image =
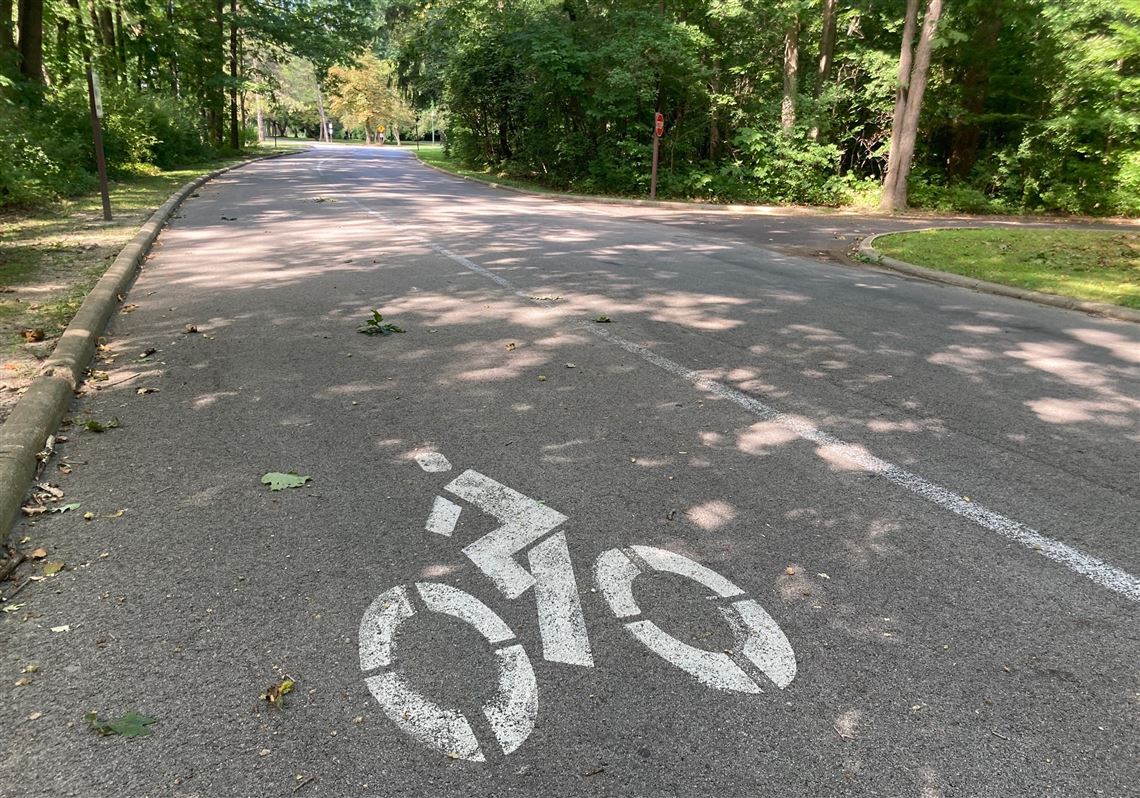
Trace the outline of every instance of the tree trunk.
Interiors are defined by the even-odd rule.
[[[230,0],[230,84],[229,88],[230,112],[230,148],[235,151],[240,149],[240,132],[238,120],[238,42],[237,19],[237,5],[236,0]]]
[[[790,133],[794,127],[796,119],[796,102],[799,66],[799,34],[800,24],[798,15],[794,15],[791,20],[785,33],[784,43],[783,86],[783,95],[781,107],[781,128],[786,133]]]
[[[898,135],[901,131],[906,110],[914,53],[914,40],[917,29],[918,0],[907,0],[906,14],[901,46],[896,101],[892,123],[886,175],[883,188],[883,204],[888,196],[893,193],[893,185],[897,174],[894,168],[897,158]]]
[[[20,72],[26,79],[40,84],[44,83],[43,62],[43,0],[20,0],[19,4],[18,43]]]
[[[823,14],[820,53],[813,96],[818,99],[830,77],[832,66],[836,36],[836,19],[838,0],[822,0],[822,10]],[[810,139],[815,140],[819,139],[820,127],[818,121],[813,126],[810,132]],[[817,108],[816,113],[818,119],[819,112]]]
[[[114,14],[115,18],[116,48],[118,59],[123,76],[126,77],[127,57],[126,32],[123,23],[123,17],[122,0],[115,0],[115,9]]]
[[[890,192],[884,191],[881,207],[885,210],[905,209],[907,202],[907,179],[914,153],[923,97],[929,73],[933,43],[942,11],[943,0],[929,0],[923,23],[923,27],[914,56],[914,64],[909,83],[909,90],[901,130],[892,130],[892,143],[898,136],[894,162],[888,163],[888,182],[891,186]],[[889,183],[893,172],[895,181]]]
[[[721,89],[720,74],[720,59],[714,59],[712,73],[710,81],[710,92],[713,96],[709,119],[709,158],[714,161],[718,158],[721,144],[721,133],[719,123],[719,111],[716,98],[719,94]]]
[[[959,180],[967,178],[976,163],[982,132],[978,120],[986,105],[991,67],[1002,25],[1001,0],[991,0],[984,7],[977,35],[971,44],[970,62],[961,80],[962,94],[962,113],[955,118],[952,124],[950,150],[947,166],[948,175]]]
[[[397,146],[401,146],[401,139],[400,135],[399,126],[396,122],[392,126],[393,132]]]
[[[323,142],[328,140],[327,135],[327,121],[320,78],[316,79],[316,93],[320,124],[320,128],[318,140]]]
[[[12,22],[14,5],[12,0],[0,0],[0,74],[14,74],[20,61],[15,40]]]
[[[258,95],[256,102],[256,122],[258,138],[258,142],[262,142],[266,139],[265,121],[262,108],[261,98]]]
[[[59,85],[67,85],[70,81],[71,76],[70,65],[70,29],[71,21],[60,14],[56,20],[56,60],[59,66],[59,71],[56,77]]]

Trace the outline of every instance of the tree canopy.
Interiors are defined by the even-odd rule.
[[[407,128],[418,113],[446,119],[451,157],[565,188],[631,194],[647,191],[654,112],[665,115],[660,185],[662,195],[717,200],[838,204],[857,202],[976,211],[1050,211],[1140,214],[1140,0],[657,0],[138,0],[0,0],[0,139],[15,155],[0,167],[0,201],[82,182],[89,158],[82,76],[88,52],[107,89],[109,158],[114,165],[173,162],[210,148],[235,147],[261,127],[324,135],[330,125],[371,138],[380,125]]]

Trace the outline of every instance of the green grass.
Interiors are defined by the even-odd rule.
[[[136,175],[111,183],[112,223],[102,222],[100,196],[95,193],[33,208],[0,209],[0,385],[17,387],[36,371],[37,359],[24,348],[23,330],[42,330],[48,342],[62,333],[90,290],[106,270],[123,245],[135,234],[142,223],[180,186],[200,175],[256,156],[304,148],[291,146],[275,149],[271,146],[249,150],[240,157],[214,160],[177,169]]]
[[[1140,231],[1040,230],[1023,230],[1003,228],[944,230],[894,234],[877,238],[875,248],[885,255],[917,265],[1020,288],[1140,309]]]
[[[503,172],[495,172],[491,168],[479,169],[474,169],[467,167],[444,153],[442,145],[422,145],[418,155],[419,159],[425,163],[438,167],[457,175],[476,178],[500,185],[509,186],[539,193],[558,194],[564,193],[543,185],[538,182],[518,178]]]

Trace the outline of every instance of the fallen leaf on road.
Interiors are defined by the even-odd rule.
[[[25,342],[34,343],[43,341],[45,338],[45,330],[38,328],[21,330]]]
[[[357,332],[369,335],[378,335],[385,336],[394,333],[405,333],[403,329],[395,325],[383,322],[383,317],[378,310],[373,309],[371,318],[357,328]]]
[[[53,561],[51,562],[46,562],[43,566],[43,574],[46,576],[52,576],[63,570],[65,563],[61,561]]]
[[[71,630],[71,626],[68,624],[67,624],[50,628],[53,633],[58,633],[67,632]]]
[[[279,709],[283,708],[284,696],[293,691],[296,682],[293,679],[286,677],[276,684],[267,689],[260,697],[262,700],[266,701]]]
[[[788,575],[794,575],[798,572],[795,567],[790,566],[785,568],[785,573]]]
[[[269,485],[271,491],[278,491],[287,488],[297,488],[302,486],[311,480],[311,476],[301,476],[294,473],[271,472],[266,474],[260,479],[263,484]]]
[[[36,549],[35,549],[31,555],[32,559],[44,559],[47,555],[46,549],[41,547]]]
[[[81,426],[89,432],[100,433],[120,427],[120,421],[116,417],[105,423],[94,419],[90,419],[83,422]]]
[[[136,391],[137,395],[143,395],[155,393],[159,392],[159,389],[151,387],[139,387]]]
[[[54,513],[63,513],[80,508],[81,504],[79,503],[70,503],[49,508],[49,512]]]
[[[69,464],[61,462],[57,464],[57,468],[61,473],[66,475],[72,473],[72,468]]]
[[[121,313],[129,313],[134,311],[139,307],[137,303],[129,303],[124,305],[121,309]]]
[[[196,325],[192,324],[186,324],[184,330],[184,334],[194,334],[198,333],[198,329]]]
[[[21,672],[26,673],[35,673],[39,671],[38,665],[33,663],[25,666],[21,669]]]
[[[16,680],[15,685],[16,687],[27,686],[33,684],[33,679],[26,677],[22,677]]]
[[[84,521],[91,521],[95,516],[93,512],[88,511],[83,514]]]
[[[568,369],[572,369],[577,368],[576,364],[571,362],[569,362],[564,365]]]
[[[238,217],[233,217],[221,216],[220,219],[224,221],[236,221]]]
[[[39,719],[43,716],[43,712],[34,712],[25,717],[29,721],[34,721]]]
[[[595,323],[610,323],[611,319],[605,315],[600,315],[595,318]]]
[[[102,517],[106,518],[117,518],[122,517],[125,513],[125,509],[121,509],[117,510]]]
[[[139,354],[139,359],[144,359],[149,357],[157,352],[157,348],[149,347]]]
[[[19,543],[22,545],[26,544],[30,542],[32,538],[29,536],[24,536],[19,539]]]
[[[510,343],[507,343],[505,348],[509,351],[514,351],[516,347],[516,344],[512,342],[508,342]]]
[[[20,604],[6,605],[0,608],[0,612],[8,614],[17,612],[20,609],[26,605],[22,603]]]
[[[154,718],[131,711],[117,719],[109,721],[100,721],[94,712],[86,714],[85,719],[89,725],[90,729],[101,736],[119,735],[129,737],[136,737],[147,736],[152,732],[148,727],[158,721]]]
[[[36,487],[47,493],[56,499],[63,498],[64,492],[56,486],[46,483],[36,483]]]
[[[537,378],[538,381],[542,382],[547,380],[547,377],[544,375],[539,375]]]

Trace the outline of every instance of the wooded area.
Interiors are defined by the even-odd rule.
[[[632,195],[647,192],[654,111],[665,114],[660,191],[663,196],[729,201],[875,204],[986,212],[1042,211],[1104,215],[1140,213],[1140,0],[656,0],[0,0],[0,138],[10,157],[0,167],[0,202],[29,201],[83,185],[91,170],[82,64],[89,55],[103,79],[108,107],[108,155],[115,169],[185,160],[212,148],[235,148],[267,125],[276,130],[377,138],[381,126],[405,133],[428,115],[444,121],[452,157],[560,188]]]

